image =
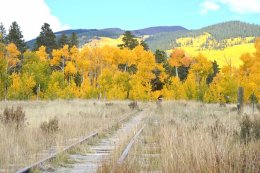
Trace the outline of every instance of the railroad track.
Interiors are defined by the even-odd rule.
[[[22,169],[17,171],[17,173],[42,172],[78,172],[76,173],[85,172],[96,172],[101,163],[109,159],[110,154],[117,146],[119,142],[119,136],[123,134],[129,134],[130,131],[137,130],[139,124],[144,116],[143,111],[141,111],[135,116],[125,117],[112,125],[108,127],[104,130],[98,132],[94,132],[69,146],[66,147],[59,152],[53,154],[33,164]],[[61,155],[64,155],[65,152],[68,160],[70,160],[68,164],[63,165],[55,164],[55,160]],[[78,147],[81,151],[77,151]]]
[[[160,140],[159,135],[160,137],[160,130],[159,132],[160,125],[159,118],[155,116],[149,116],[147,120],[146,121],[146,125],[142,127],[139,131],[133,138],[124,150],[121,155],[117,162],[117,165],[113,167],[111,172],[139,172],[146,173],[144,172],[160,173],[164,171],[162,171],[161,160],[161,153]]]

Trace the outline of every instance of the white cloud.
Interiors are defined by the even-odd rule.
[[[260,13],[260,0],[219,0],[219,2],[225,5],[228,5],[230,9],[234,12],[242,14],[247,13]]]
[[[210,11],[218,11],[220,8],[220,6],[216,3],[212,1],[204,1],[201,5],[201,14],[207,14],[209,10]]]
[[[20,27],[25,40],[29,40],[34,38],[38,36],[41,30],[41,26],[45,23],[49,23],[53,31],[58,31],[66,29],[70,28],[69,27],[68,25],[63,25],[57,17],[51,14],[50,9],[44,1],[45,0],[0,0],[1,7],[0,14],[0,20],[4,25],[7,31],[13,21],[16,21]]]
[[[226,6],[232,11],[239,14],[245,14],[256,13],[260,13],[260,0],[205,0],[201,5],[201,14],[206,14],[210,11],[215,11],[219,10],[221,6]]]

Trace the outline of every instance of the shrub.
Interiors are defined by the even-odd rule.
[[[133,109],[139,109],[137,102],[138,101],[134,101],[128,104],[128,105],[131,109],[135,110]]]
[[[24,112],[22,107],[20,106],[19,105],[16,109],[16,111],[13,107],[11,108],[6,107],[3,112],[3,114],[0,114],[0,119],[2,123],[6,125],[10,125],[14,124],[16,127],[16,129],[18,129],[23,126],[26,120],[25,116],[25,112]]]
[[[260,139],[260,118],[258,117],[259,118],[255,118],[255,119],[252,126],[252,134],[256,139]]]
[[[249,116],[247,115],[245,115],[242,120],[240,124],[240,129],[241,127],[240,133],[240,137],[244,140],[246,141],[250,139],[250,134],[252,126],[252,123]]]
[[[49,120],[50,121],[45,121],[42,123],[41,123],[40,127],[43,132],[48,133],[53,133],[58,131],[59,130],[58,121],[58,120],[55,116],[54,118]]]
[[[245,140],[245,142],[250,141],[248,140],[254,139],[259,140],[260,138],[260,118],[258,117],[254,117],[256,118],[252,121],[248,115],[245,115],[242,120],[240,124],[241,129],[240,131],[240,135],[241,139]]]

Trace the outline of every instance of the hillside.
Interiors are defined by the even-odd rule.
[[[240,58],[241,54],[247,52],[252,53],[254,49],[254,44],[255,38],[260,36],[260,26],[258,25],[250,24],[237,21],[231,21],[217,24],[194,30],[187,30],[186,28],[179,26],[164,26],[152,27],[131,31],[139,40],[142,39],[146,41],[153,52],[157,49],[166,50],[169,54],[172,49],[178,47],[183,49],[192,57],[202,53],[211,60],[216,60],[220,66],[226,65],[228,63],[238,67],[241,63]],[[92,47],[97,46],[101,47],[107,45],[112,46],[116,46],[122,42],[122,35],[125,31],[119,28],[107,28],[105,29],[88,29],[68,30],[57,32],[55,33],[58,39],[61,34],[65,34],[69,35],[73,32],[77,33],[79,40],[79,46],[81,47],[85,45]],[[33,40],[27,43],[32,47],[35,40]]]
[[[179,38],[175,40],[177,46],[176,47],[184,49],[188,56],[192,57],[196,56],[200,53],[201,53],[209,59],[212,60],[216,60],[220,66],[221,67],[228,64],[238,67],[243,63],[240,59],[241,54],[246,53],[244,52],[252,53],[255,51],[254,47],[254,43],[255,37],[247,37],[243,38],[239,37],[227,39],[224,39],[219,41],[215,39],[214,39],[212,35],[206,32],[201,35],[199,35],[195,37],[185,37]],[[172,50],[173,49],[170,49],[166,51],[170,54]]]
[[[171,49],[173,47],[178,47],[179,45],[175,43],[178,38],[191,37],[195,37],[201,35],[202,35],[206,32],[212,35],[211,39],[212,38],[220,42],[225,39],[235,38],[240,37],[244,38],[247,37],[259,37],[260,35],[260,26],[237,21],[233,21],[229,22],[226,22],[209,26],[197,30],[179,31],[175,32],[159,33],[155,34],[147,39],[146,41],[149,45],[152,50],[160,49],[165,50]]]
[[[90,42],[94,39],[98,39],[102,37],[106,37],[116,39],[126,31],[119,28],[107,28],[103,29],[82,29],[70,30],[66,30],[54,33],[58,39],[61,36],[59,35],[65,34],[69,36],[72,32],[74,32],[78,35],[79,39],[79,45],[80,47]],[[187,31],[187,29],[181,26],[159,26],[157,27],[152,27],[136,30],[135,30],[130,31],[135,35],[139,37],[142,37],[146,35],[152,35],[167,32],[183,31]],[[27,44],[32,49],[35,42],[35,39],[28,41]]]

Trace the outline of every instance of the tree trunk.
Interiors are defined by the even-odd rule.
[[[128,67],[128,65],[126,63],[125,66],[124,72],[126,72]]]
[[[178,67],[176,65],[175,70],[177,79],[178,77],[179,79],[178,71]]]
[[[65,64],[65,60],[62,56],[62,65],[63,75],[65,71],[64,70]]]
[[[40,87],[40,85],[39,83],[37,90],[37,100],[39,100]]]

